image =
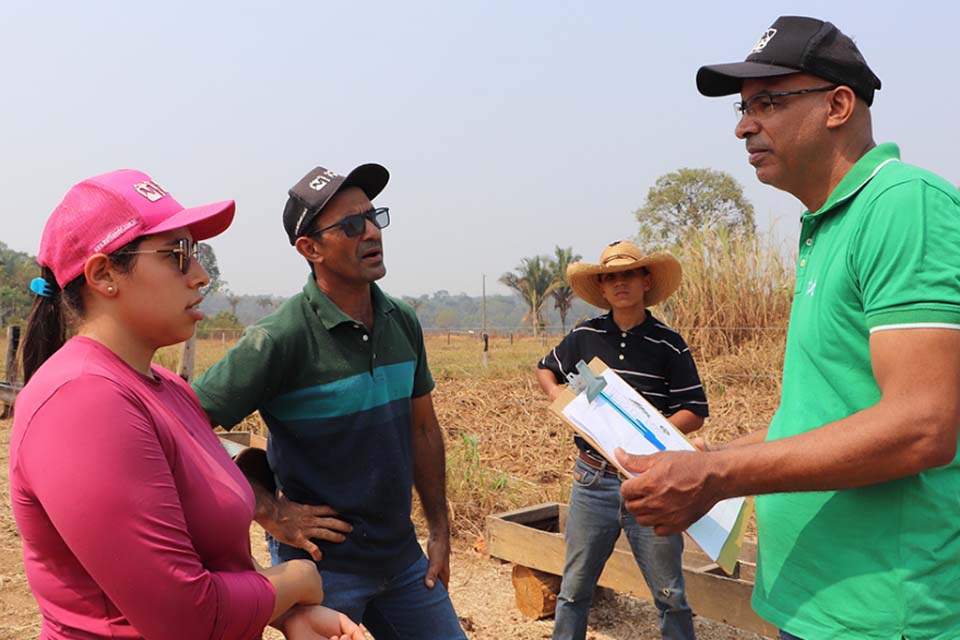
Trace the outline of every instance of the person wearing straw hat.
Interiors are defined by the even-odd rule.
[[[578,262],[568,266],[567,281],[578,296],[596,307],[608,309],[608,313],[580,323],[539,362],[536,373],[541,389],[553,401],[579,361],[599,357],[670,420],[679,429],[687,434],[701,427],[708,412],[706,396],[690,351],[682,337],[655,317],[646,308],[666,300],[680,285],[683,270],[675,257],[665,251],[646,255],[633,243],[619,240],[604,248],[598,264]],[[579,452],[574,468],[566,535],[566,556],[553,633],[553,640],[585,639],[591,599],[598,579],[623,529],[659,611],[659,628],[664,639],[694,639],[692,613],[686,601],[681,563],[683,535],[656,536],[651,528],[641,526],[623,507],[620,493],[622,480],[615,469],[581,437],[573,437]]]
[[[744,61],[700,67],[695,84],[704,96],[738,95],[736,132],[760,181],[794,195],[807,209],[801,216],[795,288],[785,350],[780,404],[768,427],[714,451],[622,456],[622,464],[639,474],[622,485],[627,507],[641,522],[664,534],[683,530],[723,498],[757,494],[758,566],[752,604],[759,615],[781,629],[782,639],[907,640],[960,638],[960,463],[957,453],[960,397],[960,191],[944,178],[902,161],[896,144],[874,142],[870,107],[881,84],[852,39],[831,23],[809,17],[783,16],[768,27]],[[927,86],[912,98],[918,105],[935,98],[936,90]]]

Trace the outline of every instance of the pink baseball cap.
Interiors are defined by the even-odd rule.
[[[61,288],[81,274],[87,259],[98,253],[109,254],[139,237],[181,228],[189,228],[195,241],[205,240],[221,233],[231,224],[235,211],[235,201],[229,200],[186,209],[146,174],[136,170],[122,169],[90,178],[73,186],[47,220],[41,239],[38,262],[52,270]]]

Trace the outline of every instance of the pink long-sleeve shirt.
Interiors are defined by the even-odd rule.
[[[155,366],[153,378],[139,374],[101,344],[79,336],[70,340],[43,365],[17,397],[10,453],[10,490],[14,515],[22,537],[26,575],[43,617],[41,639],[142,638],[165,640],[258,638],[269,620],[276,596],[270,582],[254,570],[248,541],[255,500],[251,488],[218,441],[190,387],[175,374]]]

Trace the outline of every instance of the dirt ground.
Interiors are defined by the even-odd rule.
[[[456,540],[454,549],[450,590],[456,608],[469,638],[478,640],[508,637],[520,640],[537,640],[550,637],[553,620],[533,621],[522,618],[515,605],[511,577],[511,566],[478,553],[467,540]],[[0,511],[0,640],[19,640],[38,637],[41,618],[26,581],[21,558],[20,541],[10,509],[7,469],[11,420],[2,420],[0,424],[0,491],[4,499]],[[588,640],[651,640],[659,638],[656,623],[656,609],[646,602],[604,591],[593,609]],[[704,640],[759,640],[760,636],[697,617],[696,624],[698,637]],[[251,528],[252,549],[262,563],[269,561],[261,530],[254,524]],[[267,639],[281,638],[279,634],[268,632]]]

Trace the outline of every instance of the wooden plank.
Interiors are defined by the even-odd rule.
[[[685,583],[689,602],[694,611],[700,615],[766,636],[777,637],[778,629],[761,618],[752,610],[751,603],[753,583],[748,581],[720,576],[684,567]]]
[[[262,449],[266,449],[266,438],[257,434],[242,431],[230,432],[216,433],[223,440],[227,440],[236,443],[245,447],[250,447]]]
[[[513,562],[531,568],[561,576],[566,552],[562,534],[542,531],[528,527],[522,524],[492,516],[487,517],[487,548],[490,556]]]
[[[555,532],[560,530],[557,526],[560,508],[566,509],[566,505],[561,505],[557,503],[542,503],[512,511],[499,513],[495,515],[496,518],[529,526],[542,530],[551,529]]]
[[[684,542],[683,565],[688,566],[704,566],[713,562],[707,554],[703,552],[693,539],[684,533]],[[754,564],[754,574],[755,572],[756,550],[756,543],[745,539],[741,548],[740,561],[746,560]],[[563,534],[566,530],[569,508],[568,504],[558,504],[557,509],[559,516],[559,524],[558,531]],[[629,542],[624,533],[620,534],[615,548],[631,552]]]
[[[760,634],[775,637],[778,630],[754,613],[750,605],[753,586],[752,580],[727,577],[711,573],[717,567],[691,542],[692,552],[684,554],[684,572],[688,602],[697,614]],[[487,517],[487,545],[490,556],[556,575],[561,575],[565,557],[565,547],[562,533],[546,531],[526,526],[519,521],[532,518],[521,509],[507,514],[497,514]],[[598,585],[648,600],[652,599],[646,584],[629,548],[617,547],[614,551],[601,574]],[[530,508],[537,514],[532,520],[539,522],[544,514],[549,513],[548,504]],[[755,566],[751,563],[744,563],[743,574],[755,575]],[[559,520],[562,505],[557,505],[556,512]]]

